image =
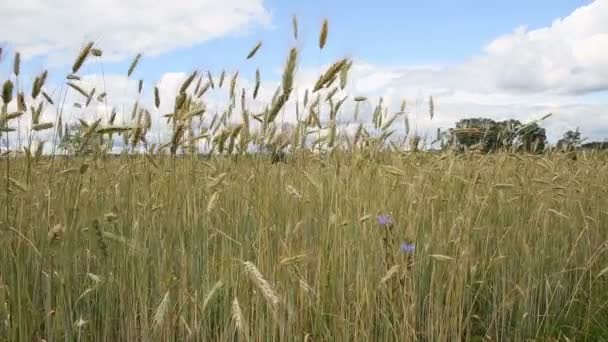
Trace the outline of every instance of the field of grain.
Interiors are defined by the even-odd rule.
[[[271,164],[263,156],[240,159],[159,158],[111,159],[90,163],[80,160],[44,160],[28,170],[23,162],[12,167],[13,176],[28,180],[10,185],[10,204],[3,195],[0,207],[8,206],[8,223],[3,216],[0,256],[0,338],[7,341],[44,340],[116,341],[155,340],[266,340],[457,340],[468,339],[513,340],[560,338],[599,340],[607,337],[608,265],[606,230],[608,215],[606,208],[608,165],[606,156],[592,156],[575,162],[562,156],[530,156],[496,155],[491,157],[392,153],[365,157],[357,154],[336,155],[322,161],[316,155],[297,155],[287,164]]]
[[[399,110],[386,108],[380,98],[372,113],[372,123],[361,124],[353,136],[338,130],[348,100],[356,118],[365,94],[343,94],[352,60],[342,59],[327,67],[311,89],[294,94],[299,49],[288,50],[281,83],[271,101],[260,112],[247,108],[245,98],[256,98],[262,79],[257,69],[252,89],[238,91],[239,73],[215,75],[197,70],[184,80],[174,99],[162,99],[154,87],[152,109],[136,102],[127,114],[114,111],[94,120],[79,118],[80,135],[71,136],[64,118],[66,93],[81,97],[77,107],[90,116],[93,104],[107,104],[104,90],[85,89],[77,72],[90,59],[101,58],[104,53],[91,42],[78,54],[64,87],[54,95],[45,86],[46,70],[25,86],[20,71],[20,54],[15,54],[11,78],[3,82],[0,126],[3,139],[0,198],[0,341],[443,341],[608,340],[608,155],[600,152],[550,152],[531,154],[506,150],[487,154],[449,149],[434,153],[420,148],[421,137],[410,131],[406,101]],[[175,110],[162,117],[171,123],[171,138],[159,144],[149,142],[148,134],[161,101],[170,101]],[[205,93],[215,90],[230,94],[226,110],[212,113],[205,103]],[[278,119],[288,110],[296,110],[297,125],[285,133]],[[404,119],[406,143],[396,145],[394,123]],[[329,32],[327,20],[320,29],[318,47],[324,49]],[[124,141],[121,154],[108,153],[112,139]],[[126,74],[131,78],[142,56],[136,55]],[[260,41],[245,57],[250,61],[263,46]],[[293,39],[297,41],[297,19],[293,17]],[[117,115],[132,119],[119,125]],[[44,143],[53,150],[44,154]],[[433,99],[428,112],[433,117]]]

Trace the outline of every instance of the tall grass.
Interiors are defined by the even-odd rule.
[[[85,173],[69,172],[75,160],[43,160],[33,169],[32,182],[22,188],[11,186],[10,222],[3,222],[0,256],[1,336],[3,340],[18,341],[34,338],[96,340],[227,340],[237,335],[252,340],[300,340],[307,336],[313,340],[454,340],[483,338],[495,340],[560,337],[596,340],[608,337],[606,226],[608,215],[603,205],[607,198],[605,155],[574,162],[561,156],[544,157],[403,155],[391,153],[370,160],[346,153],[321,162],[316,155],[298,155],[291,164],[277,166],[257,158],[200,160],[156,158],[155,165],[143,159],[109,159],[91,164]],[[410,257],[398,248],[402,241],[416,242],[416,251]],[[25,172],[25,162],[16,159],[11,170],[15,179]],[[377,214],[391,214],[393,226],[380,226],[376,221]],[[57,174],[50,182],[46,176],[50,172]],[[241,318],[235,322],[235,304]],[[66,226],[58,235],[56,225]]]
[[[209,115],[201,97],[215,86],[211,72],[193,72],[176,94],[174,111],[164,116],[171,121],[171,140],[154,147],[145,139],[151,127],[150,111],[135,104],[130,125],[114,125],[115,111],[107,122],[80,120],[85,133],[78,150],[92,153],[66,157],[45,154],[26,145],[23,157],[5,153],[6,173],[0,204],[5,211],[0,224],[0,340],[152,341],[301,340],[380,341],[527,340],[608,340],[608,242],[607,238],[608,160],[606,154],[581,154],[575,162],[566,154],[533,155],[498,153],[491,155],[417,152],[421,137],[412,136],[410,152],[390,142],[391,125],[402,114],[409,125],[405,104],[393,115],[380,102],[374,110],[374,126],[381,132],[375,137],[362,124],[353,137],[338,133],[336,124],[344,98],[334,101],[345,87],[352,62],[344,58],[327,68],[303,102],[303,116],[292,133],[282,132],[274,122],[290,102],[302,103],[293,93],[298,51],[294,47],[288,54],[281,85],[263,113],[253,113],[242,103],[242,124],[227,124],[235,108],[238,71],[230,78],[230,103],[224,114],[216,115],[200,137],[192,132],[193,120]],[[90,42],[78,55],[67,84],[91,104],[94,92],[78,86],[78,72],[90,53],[99,58],[103,53]],[[147,153],[108,155],[93,140],[121,135],[134,152],[143,144]],[[3,83],[2,138],[11,132],[11,121],[25,114],[8,112],[15,82]],[[35,80],[31,98],[33,108],[56,105],[43,89],[46,73]],[[287,163],[272,164],[266,154],[247,154],[249,145],[271,146],[273,153],[290,150]],[[60,136],[62,106],[57,104],[59,125],[37,122],[41,112],[32,110],[35,132],[55,129]],[[213,153],[200,156],[197,143],[205,140]],[[138,53],[126,73],[131,77],[143,56]],[[327,43],[328,21],[321,28],[320,48]],[[165,101],[154,86],[154,107]],[[252,58],[263,44],[259,42],[246,57]],[[260,74],[257,70],[254,99],[260,87]],[[360,94],[352,99],[358,104],[368,100]],[[294,16],[294,38],[299,37]],[[322,115],[327,104],[328,121]],[[339,78],[341,87],[331,87]],[[317,136],[311,143],[304,137]]]

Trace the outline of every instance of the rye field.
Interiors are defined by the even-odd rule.
[[[407,104],[389,111],[380,100],[368,125],[361,124],[354,135],[343,134],[338,123],[347,107],[359,112],[365,94],[342,95],[352,61],[346,58],[328,66],[311,89],[294,94],[299,49],[288,50],[281,83],[264,109],[248,109],[245,98],[257,97],[262,75],[256,71],[252,89],[238,89],[239,73],[192,72],[171,99],[161,98],[157,87],[149,90],[155,100],[148,106],[136,103],[125,113],[113,111],[93,119],[96,104],[107,104],[104,89],[89,89],[80,82],[79,68],[103,56],[103,51],[90,42],[80,51],[60,92],[48,90],[46,70],[29,82],[20,76],[20,55],[14,56],[11,76],[2,85],[2,153],[0,173],[0,341],[595,341],[608,340],[608,154],[596,151],[527,153],[511,150],[484,153],[447,148],[435,153],[419,147],[422,138],[409,131]],[[170,101],[174,110],[161,118],[171,124],[170,138],[156,145],[149,133],[161,102]],[[216,90],[229,94],[225,110],[213,113],[205,104],[205,96]],[[79,99],[79,109],[87,114],[68,124],[65,114],[71,105],[61,101],[68,92]],[[407,143],[395,143],[393,123],[405,120]],[[297,125],[287,132],[281,129],[284,111],[296,111]],[[326,21],[319,33],[319,49],[325,46],[329,28]],[[260,42],[245,56],[248,61],[264,49]],[[142,56],[136,56],[126,74],[131,77]],[[118,153],[106,144],[123,141]],[[294,37],[297,41],[297,21],[294,17]]]
[[[9,211],[3,226],[0,252],[2,339],[7,341],[44,340],[116,341],[155,340],[370,340],[506,340],[547,339],[596,340],[606,339],[608,318],[606,211],[608,165],[606,156],[592,156],[576,162],[562,156],[468,156],[388,153],[371,157],[346,152],[324,160],[315,155],[297,155],[287,164],[270,164],[267,158],[157,159],[138,158],[106,160],[44,160],[35,165],[15,162],[10,179],[24,179],[23,183],[11,183],[0,204]]]

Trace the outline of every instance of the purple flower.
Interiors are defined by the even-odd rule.
[[[392,226],[393,222],[393,221],[390,215],[381,215],[377,217],[378,224],[381,226],[386,226],[384,227]]]
[[[401,252],[408,254],[413,254],[415,251],[415,244],[413,243],[409,243],[405,242],[400,245]]]

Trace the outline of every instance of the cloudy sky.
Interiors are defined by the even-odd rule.
[[[239,69],[239,88],[250,85],[256,68],[262,72],[262,101],[271,97],[279,81],[289,47],[298,46],[300,53],[297,74],[298,93],[301,97],[305,89],[329,63],[345,56],[354,61],[346,94],[367,96],[371,101],[364,110],[370,111],[380,97],[396,112],[403,99],[407,100],[412,122],[420,132],[452,127],[455,121],[464,117],[516,118],[526,122],[553,112],[552,117],[543,123],[553,143],[566,130],[579,127],[584,136],[597,140],[608,139],[608,0],[513,0],[509,1],[449,0],[410,1],[403,0],[351,1],[290,0],[181,0],[177,1],[137,0],[81,0],[77,2],[62,0],[3,1],[0,5],[0,45],[3,49],[0,79],[11,77],[12,57],[15,50],[21,51],[23,61],[22,84],[30,84],[35,75],[48,67],[51,76],[47,91],[58,96],[64,79],[79,49],[91,39],[104,51],[103,59],[88,62],[81,71],[86,86],[104,88],[114,103],[128,112],[133,101],[137,99],[136,79],[145,79],[145,86],[140,101],[150,104],[151,89],[157,84],[168,99],[186,75],[195,70],[210,70],[216,76],[224,68],[230,75]],[[318,49],[318,32],[323,19],[329,19],[329,40],[323,52]],[[143,57],[131,81],[126,79],[126,71],[134,55],[141,52]],[[248,52],[260,40],[264,45],[252,60],[244,60]],[[296,14],[299,22],[298,42],[293,39],[291,17]],[[435,100],[435,118],[428,118],[428,98],[431,94]],[[98,115],[81,110],[73,115]],[[163,109],[170,110],[171,104],[163,103]],[[287,113],[285,121],[294,118]]]

